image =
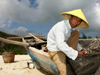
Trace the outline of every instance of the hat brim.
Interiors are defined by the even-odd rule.
[[[69,19],[71,16],[71,15],[75,16],[83,20],[79,26],[77,27],[82,28],[89,28],[89,25],[82,11],[80,10],[82,9],[79,9],[71,11],[67,12],[64,12],[60,14],[64,17],[63,18],[67,19],[65,20]]]
[[[89,28],[89,25],[82,19],[83,20],[79,26],[77,27],[82,28]],[[68,19],[71,17],[71,14],[60,14],[64,17],[63,18],[67,20]],[[80,17],[79,16],[79,18],[80,18]]]

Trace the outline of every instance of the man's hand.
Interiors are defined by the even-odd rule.
[[[81,50],[83,51],[78,51],[78,56],[84,55],[88,53],[86,50]]]
[[[85,54],[87,54],[89,53],[85,50],[83,50],[81,51]]]

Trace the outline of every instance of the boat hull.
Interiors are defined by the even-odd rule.
[[[58,75],[59,73],[59,71],[55,64],[49,57],[48,53],[44,52],[40,50],[35,49],[37,48],[29,47],[30,48],[25,47],[25,48],[27,51],[29,55],[37,64],[38,65],[47,72],[51,74]]]

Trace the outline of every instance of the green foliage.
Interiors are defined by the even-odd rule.
[[[0,55],[5,51],[10,52],[14,52],[14,54],[27,54],[27,53],[24,47],[22,46],[15,45],[11,44],[4,43],[4,47],[3,45],[2,47],[0,43]],[[16,35],[7,34],[0,31],[0,37],[6,38],[9,37],[16,37]],[[21,41],[21,39],[16,39],[16,41]]]
[[[97,35],[96,38],[99,38]]]
[[[6,33],[0,31],[0,37],[6,38],[9,37],[16,37],[17,35],[6,34]]]
[[[91,39],[93,37],[89,36],[88,35],[88,39]]]

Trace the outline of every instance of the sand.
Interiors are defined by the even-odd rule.
[[[36,67],[33,69],[34,68],[30,69],[28,68],[27,63],[27,62],[31,60],[32,59],[28,56],[30,55],[15,55],[15,58],[13,63],[4,63],[2,56],[1,54],[0,57],[0,75],[48,75],[48,74],[40,69],[37,69]]]

